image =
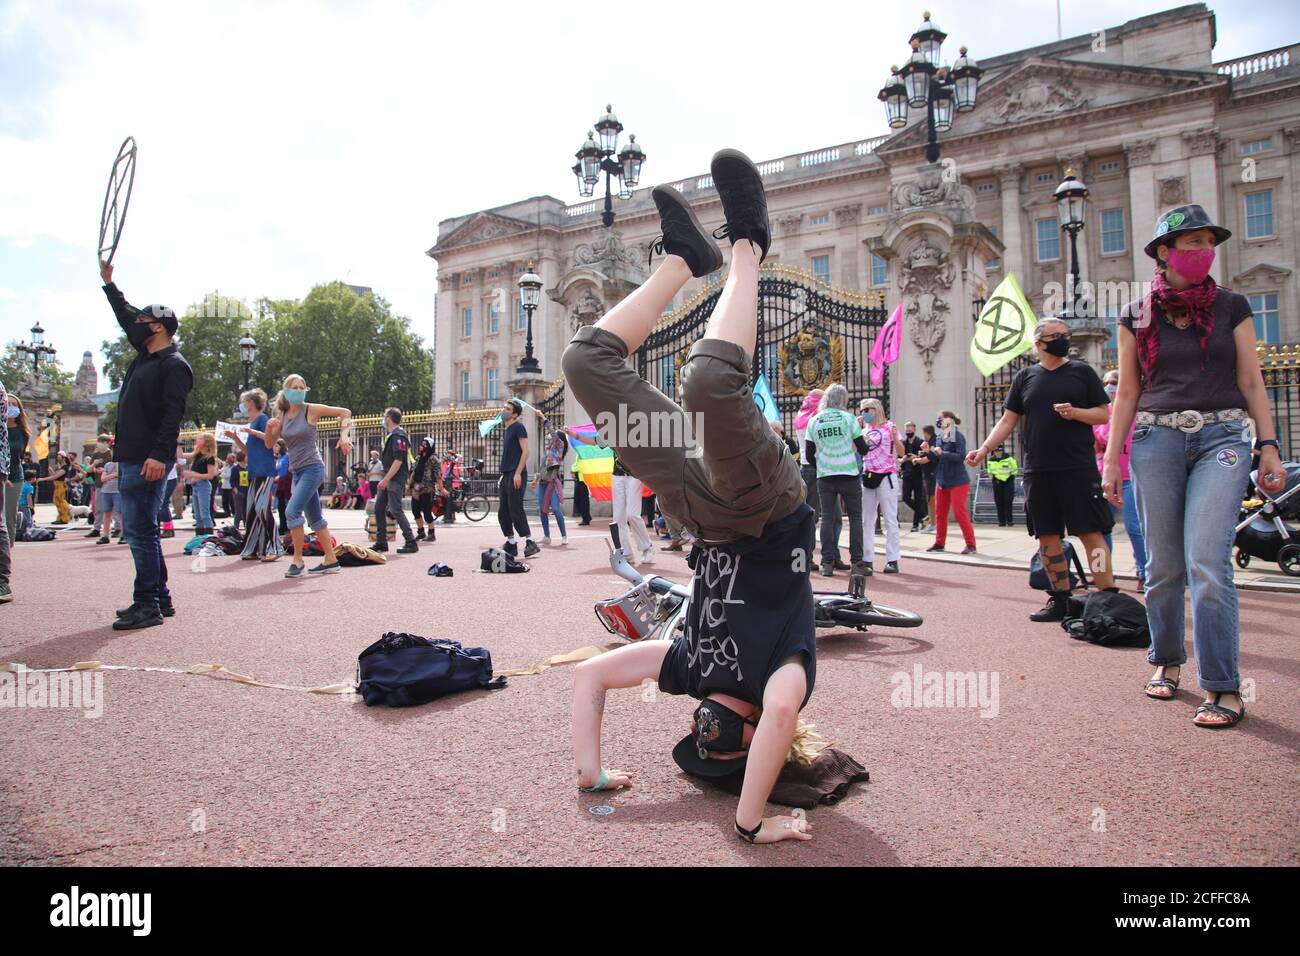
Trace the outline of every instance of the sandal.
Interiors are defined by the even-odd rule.
[[[1179,685],[1179,677],[1169,678],[1166,673],[1170,667],[1181,669],[1181,665],[1161,665],[1158,669],[1160,676],[1149,680],[1145,686],[1145,695],[1152,699],[1165,701],[1174,699]],[[1168,695],[1154,694],[1150,691],[1157,688],[1169,690]]]
[[[1222,729],[1234,726],[1245,716],[1244,701],[1241,702],[1241,710],[1237,712],[1220,705],[1219,701],[1224,693],[1237,696],[1240,702],[1239,692],[1214,692],[1214,702],[1204,701],[1197,707],[1193,722],[1196,726],[1212,729]],[[1204,722],[1194,719],[1202,713],[1213,713],[1228,718],[1224,721],[1210,722]]]

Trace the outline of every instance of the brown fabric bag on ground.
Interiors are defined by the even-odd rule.
[[[811,765],[786,762],[769,797],[770,803],[810,810],[818,805],[831,805],[846,796],[854,783],[869,781],[869,772],[852,757],[832,747],[827,747],[820,752]],[[745,774],[737,773],[710,781],[729,793],[740,796]]]
[[[350,543],[336,544],[335,551],[339,564],[346,567],[355,567],[370,564],[386,565],[386,559],[384,555],[374,550]]]

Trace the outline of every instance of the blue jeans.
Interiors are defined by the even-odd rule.
[[[313,533],[328,527],[320,505],[319,489],[325,477],[324,463],[318,462],[293,472],[292,491],[285,508],[285,525],[290,531],[307,523]],[[304,510],[307,516],[304,521]]]
[[[165,486],[163,490],[163,494],[159,505],[157,518],[159,522],[170,522],[174,521],[170,506],[172,494],[178,479],[173,478],[165,480]]]
[[[135,566],[133,602],[148,606],[156,606],[161,602],[169,602],[171,598],[167,585],[168,576],[159,538],[159,513],[164,501],[164,492],[170,483],[163,479],[148,481],[142,477],[142,463],[124,463],[119,464],[119,491],[124,536],[130,547]]]
[[[1194,435],[1163,426],[1140,425],[1134,430],[1130,466],[1139,514],[1149,547],[1146,604],[1152,644],[1147,657],[1152,664],[1175,666],[1186,662],[1184,642],[1184,600],[1186,584],[1190,580],[1193,616],[1193,641],[1200,687],[1209,692],[1230,692],[1238,690],[1239,614],[1231,557],[1236,523],[1249,476],[1252,447],[1244,436],[1245,421],[1210,424]]]
[[[192,501],[196,528],[212,528],[211,498],[212,494],[212,484],[210,480],[202,480],[193,482],[191,497]]]
[[[1122,512],[1112,506],[1112,510],[1117,516],[1121,516],[1133,551],[1137,577],[1146,578],[1147,558],[1142,525],[1137,509],[1132,480],[1124,480],[1123,485],[1123,508]],[[1113,539],[1111,533],[1104,534],[1108,550],[1113,553]]]
[[[564,517],[562,511],[562,501],[559,482],[549,482],[539,479],[537,494],[538,507],[544,536],[549,537],[550,533],[548,516],[548,512],[553,510],[557,521],[559,532],[562,537],[567,537]],[[542,501],[545,494],[547,501]],[[550,493],[546,494],[548,488]]]

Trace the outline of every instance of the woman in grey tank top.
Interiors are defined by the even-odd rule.
[[[278,415],[267,424],[267,435],[273,439],[282,439],[286,445],[292,477],[292,493],[285,507],[285,523],[292,535],[294,557],[285,577],[300,577],[304,571],[305,523],[309,523],[324,554],[324,561],[306,573],[327,574],[341,570],[320,504],[319,490],[325,478],[325,466],[317,447],[317,422],[323,418],[340,418],[340,434],[336,448],[346,456],[351,452],[350,425],[350,409],[306,402],[307,385],[301,376],[292,374],[285,378],[275,401]]]

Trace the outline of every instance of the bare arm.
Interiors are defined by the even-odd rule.
[[[1239,322],[1233,333],[1237,356],[1236,370],[1238,387],[1247,401],[1248,411],[1255,425],[1255,437],[1259,439],[1275,439],[1277,434],[1258,358],[1253,320]],[[1259,481],[1261,489],[1271,494],[1279,493],[1285,486],[1285,477],[1277,447],[1265,446],[1260,450]]]
[[[1141,392],[1141,375],[1134,332],[1121,324],[1117,329],[1119,380],[1116,394],[1111,405],[1110,430],[1114,435],[1127,436],[1132,426]],[[1108,442],[1103,462],[1103,487],[1106,497],[1117,506],[1122,505],[1122,476],[1119,464],[1119,455],[1127,441]]]
[[[966,456],[967,463],[973,466],[978,466],[986,459],[991,450],[1001,445],[1014,430],[1020,419],[1020,415],[1009,410],[1005,410],[1002,416],[983,443],[976,449]]]

